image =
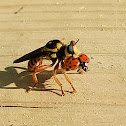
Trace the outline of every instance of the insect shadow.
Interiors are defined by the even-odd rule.
[[[22,88],[26,90],[30,87],[28,86],[32,86],[33,85],[32,74],[33,73],[27,72],[27,69],[22,67],[18,67],[10,66],[12,67],[7,67],[6,66],[5,71],[0,71],[0,88],[5,89],[18,89]],[[37,75],[39,82],[36,88],[32,89],[38,91],[48,91],[54,93],[58,95],[59,95],[61,94],[57,93],[58,90],[60,93],[60,90],[56,89],[50,89],[51,85],[52,84],[45,84],[45,80],[46,81],[52,77],[53,76],[53,72],[52,71],[48,71],[46,70],[44,71],[37,74]],[[24,71],[20,73],[18,73],[16,69],[23,69]],[[13,87],[9,84],[14,83],[15,83],[15,87]],[[62,72],[58,72],[59,75]]]

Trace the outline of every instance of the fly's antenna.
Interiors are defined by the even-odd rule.
[[[72,45],[73,46],[77,44],[79,40],[79,38],[76,42],[72,41],[73,42]]]

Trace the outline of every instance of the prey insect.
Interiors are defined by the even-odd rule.
[[[79,57],[75,58],[72,56],[65,59],[64,63],[66,71],[71,70],[79,69],[76,71],[82,73],[83,73],[84,70],[86,72],[88,68],[88,64],[86,63],[89,63],[89,59],[87,55],[81,53],[80,55],[79,53]]]
[[[74,53],[76,55],[78,55],[82,53],[77,49],[76,45],[79,40],[79,39],[75,42],[76,41],[71,41],[66,44],[65,44],[60,40],[53,40],[49,41],[46,45],[27,54],[23,56],[18,59],[15,60],[14,63],[19,63],[24,61],[29,60],[28,65],[28,71],[31,72],[32,72],[33,82],[34,80],[34,85],[26,91],[28,92],[34,88],[37,85],[38,81],[36,74],[38,72],[44,71],[46,69],[53,66],[55,63],[56,64],[53,71],[54,80],[58,83],[61,88],[62,94],[63,97],[65,95],[63,90],[61,82],[57,79],[56,75],[60,64],[61,64],[61,68],[62,72],[65,76],[66,79],[70,84],[73,90],[72,93],[75,93],[76,91],[72,83],[66,73],[65,64],[64,66],[64,61],[66,57],[73,57]],[[42,65],[42,62],[44,59],[49,60],[50,60],[53,62],[49,65]],[[57,65],[56,63],[57,59],[58,60]],[[40,63],[39,64],[39,65],[36,64]]]

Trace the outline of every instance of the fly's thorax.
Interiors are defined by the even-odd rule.
[[[48,54],[46,57],[47,60],[57,59],[57,56],[58,50],[59,52],[64,45],[62,41],[60,40],[52,40],[50,41],[45,45],[44,50],[49,53]]]
[[[57,57],[56,52],[52,53],[51,53],[47,56],[46,57],[47,60],[57,59]]]
[[[56,51],[60,50],[60,48],[64,45],[62,41],[60,40],[52,40],[48,42],[45,46],[46,51],[58,52]]]

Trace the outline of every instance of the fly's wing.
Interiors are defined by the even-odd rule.
[[[40,48],[35,50],[23,56],[18,59],[17,59],[12,63],[17,63],[25,61],[31,59],[36,58],[41,56],[45,57],[44,56],[50,55],[48,54],[51,52],[45,51],[44,47],[42,47]]]

